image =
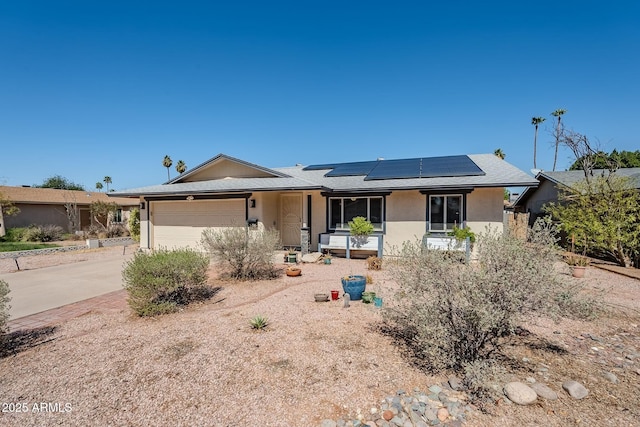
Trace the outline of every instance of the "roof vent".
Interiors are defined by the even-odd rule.
[[[295,166],[298,167],[302,166],[302,164],[300,163],[296,163]]]
[[[377,161],[381,161],[385,159],[383,157],[379,157],[378,156]]]

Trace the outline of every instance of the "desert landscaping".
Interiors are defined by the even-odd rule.
[[[563,270],[566,279],[586,284],[586,291],[603,297],[607,311],[594,321],[532,319],[504,343],[502,357],[510,369],[504,380],[546,384],[558,397],[554,400],[539,398],[531,405],[519,406],[505,397],[482,407],[472,403],[463,391],[450,389],[447,375],[432,376],[420,369],[391,337],[381,332],[381,310],[392,305],[395,283],[387,270],[367,271],[365,261],[335,258],[331,264],[301,264],[302,276],[252,282],[219,281],[215,267],[209,269],[209,284],[218,290],[212,298],[177,313],[151,318],[136,318],[125,304],[119,309],[99,310],[43,330],[14,332],[0,361],[3,410],[0,416],[3,425],[208,425],[217,426],[258,425],[273,426],[326,425],[353,425],[353,419],[381,427],[389,410],[413,396],[433,405],[426,396],[440,389],[455,402],[458,411],[441,414],[441,425],[487,426],[536,425],[635,425],[640,417],[640,281],[590,266],[585,279],[573,279]],[[315,303],[313,294],[341,288],[340,277],[351,274],[370,274],[374,280],[370,287],[385,298],[383,309],[354,300],[346,309],[343,300]],[[117,250],[112,248],[73,254],[50,255],[37,258],[41,266],[78,261]],[[561,387],[569,379],[586,386],[589,395],[582,399],[571,398]],[[267,316],[270,324],[263,330],[253,330],[248,321],[258,315]],[[33,409],[44,401],[47,414]],[[17,404],[27,412],[16,412]],[[3,271],[12,267],[3,263]]]

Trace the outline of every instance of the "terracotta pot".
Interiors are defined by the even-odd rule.
[[[578,278],[583,278],[585,274],[586,268],[586,266],[574,266],[573,269],[572,276]]]
[[[300,276],[301,274],[301,268],[291,267],[286,269],[286,275],[291,277]]]

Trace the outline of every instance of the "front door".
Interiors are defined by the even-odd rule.
[[[280,212],[281,220],[280,222],[281,226],[281,237],[283,246],[300,246],[301,242],[302,212],[302,194],[282,194],[280,197],[280,202],[281,208]]]

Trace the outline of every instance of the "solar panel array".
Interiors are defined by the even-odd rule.
[[[451,156],[389,160],[315,165],[307,166],[303,170],[313,170],[332,169],[324,176],[328,177],[357,176],[365,175],[365,180],[405,179],[414,178],[470,176],[486,175],[466,154],[457,156]]]

